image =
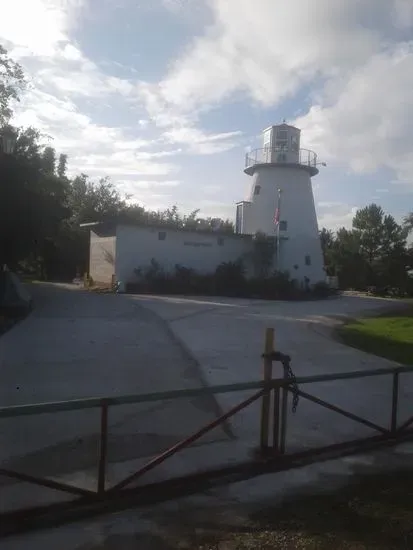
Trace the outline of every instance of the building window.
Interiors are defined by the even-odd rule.
[[[165,231],[162,231],[158,232],[158,240],[166,240],[166,233]]]
[[[279,224],[279,227],[280,231],[286,231],[287,229],[287,221],[283,220],[281,220]]]
[[[278,152],[284,152],[288,151],[288,134],[287,130],[278,130],[276,140],[275,146],[275,150]]]
[[[220,237],[217,240],[218,245],[220,246],[224,246],[224,238]]]
[[[306,255],[305,258],[305,265],[310,266],[311,264],[311,257],[310,255]]]
[[[260,185],[256,185],[254,189],[254,195],[259,195],[260,193],[261,187]]]
[[[291,139],[291,150],[295,152],[299,151],[298,150],[298,141],[297,136],[292,136]]]

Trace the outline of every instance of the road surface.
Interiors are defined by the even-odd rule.
[[[28,318],[0,338],[0,406],[6,406],[84,398],[143,393],[202,386],[204,382],[197,365],[175,338],[164,321],[128,297],[90,293],[73,286],[40,284],[33,287],[35,309]],[[96,474],[99,421],[99,411],[96,409],[0,419],[0,460],[3,467],[32,475],[45,476],[89,488],[96,488]],[[218,410],[214,397],[114,407],[109,412],[108,482],[112,483],[132,472],[142,461],[174,444],[217,416]],[[18,506],[24,493],[24,500],[50,498],[50,491],[38,490],[6,478],[0,478],[0,487],[3,497],[0,501],[0,509]],[[201,443],[228,439],[222,429],[218,429]]]

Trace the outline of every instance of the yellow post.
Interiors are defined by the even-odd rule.
[[[261,420],[261,425],[260,444],[261,450],[267,449],[269,445],[270,410],[271,403],[270,398],[270,388],[264,395],[262,399]],[[267,328],[265,334],[265,339],[264,354],[266,355],[272,353],[274,349],[274,328]],[[263,362],[263,377],[264,383],[270,382],[272,378],[272,361],[269,357],[264,357]]]

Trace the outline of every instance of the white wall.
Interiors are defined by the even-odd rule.
[[[251,250],[251,239],[245,236],[227,235],[212,233],[191,232],[162,228],[130,226],[119,225],[117,229],[116,260],[116,278],[123,283],[133,282],[136,278],[134,269],[148,267],[153,257],[166,271],[173,271],[176,264],[195,269],[200,273],[209,273],[214,272],[217,266],[223,262],[235,261]],[[163,232],[167,234],[165,240],[160,240],[158,235]]]
[[[99,234],[98,232],[92,231],[90,233],[90,248],[89,273],[95,283],[101,283],[110,284],[112,280],[112,276],[115,272],[116,240],[114,235]]]
[[[281,235],[288,238],[280,243],[280,269],[288,270],[292,278],[302,281],[307,276],[312,284],[325,279],[322,252],[318,231],[318,227],[310,174],[303,168],[291,166],[287,167],[270,165],[260,165],[255,168],[252,180],[248,226],[244,228],[250,233],[261,231],[269,235],[276,235],[277,231],[274,219],[278,201],[278,189],[281,189],[280,221],[287,221],[287,231],[281,231]],[[310,255],[311,265],[305,265],[305,257]],[[258,196],[254,191],[258,184],[260,190]]]

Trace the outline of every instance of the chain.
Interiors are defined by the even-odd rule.
[[[285,376],[291,379],[290,385],[292,392],[293,396],[292,409],[293,414],[295,414],[299,403],[298,385],[296,381],[296,377],[291,367],[291,361],[289,356],[285,356],[282,361],[282,363],[284,370]]]
[[[293,396],[292,408],[292,412],[295,413],[297,409],[299,401],[299,396],[298,392],[299,390],[295,375],[291,367],[291,360],[290,356],[289,356],[277,351],[274,351],[268,354],[262,354],[262,357],[269,358],[274,361],[279,361],[283,365],[284,373],[285,378],[289,378],[291,381],[289,385]]]

